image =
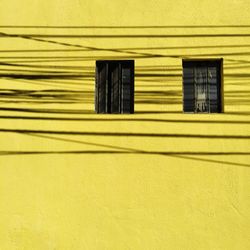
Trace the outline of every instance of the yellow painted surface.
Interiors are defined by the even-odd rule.
[[[250,4],[248,0],[195,1],[145,0],[102,1],[98,0],[1,0],[0,17],[0,75],[0,250],[128,250],[208,250],[250,250],[250,125],[250,25]],[[224,58],[224,114],[199,115],[182,113],[182,58],[198,58]],[[135,115],[94,115],[94,75],[95,59],[135,59],[136,70],[135,87]],[[99,26],[112,26],[105,29]],[[112,38],[105,35],[117,36]]]

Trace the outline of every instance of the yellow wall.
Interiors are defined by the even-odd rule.
[[[250,5],[248,0],[222,0],[216,1],[174,0],[119,0],[115,1],[91,0],[1,0],[0,11],[0,75],[0,228],[0,250],[59,250],[64,249],[117,250],[134,249],[147,250],[173,249],[184,250],[245,250],[250,249],[250,220],[249,216],[250,166],[250,98],[250,25],[249,15]],[[225,114],[198,115],[182,113],[182,58],[199,58],[224,58],[224,88]],[[135,59],[136,70],[135,89],[135,115],[94,115],[94,73],[95,59]],[[17,27],[24,25],[40,26],[35,28]],[[117,28],[100,28],[100,26],[117,26]],[[59,28],[50,26],[70,26],[70,28]],[[112,38],[104,35],[124,35]],[[149,37],[156,34],[163,37]],[[73,26],[86,26],[80,29]],[[69,35],[82,35],[76,38]]]

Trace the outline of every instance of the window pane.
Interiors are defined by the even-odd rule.
[[[130,91],[131,85],[130,87],[131,79],[131,70],[128,68],[122,68],[122,109],[122,113],[130,113],[130,107],[131,95]]]
[[[106,95],[106,66],[104,65],[103,64],[100,68],[99,72],[98,87],[98,93],[99,91],[98,100],[98,104],[99,102],[98,108],[98,112],[101,113],[105,113],[106,111],[106,102],[107,104]]]
[[[206,60],[202,59],[198,60],[194,59],[183,59],[182,66],[183,64],[183,92],[184,96],[183,101],[184,112],[207,113],[216,113],[222,111],[221,94],[221,71],[223,64],[223,59],[210,59]]]
[[[114,61],[107,60],[103,61],[97,61],[96,64],[96,105],[95,105],[97,113],[133,113],[134,111],[134,61],[130,60],[118,61]]]
[[[219,100],[218,89],[218,85],[217,68],[215,67],[208,67],[208,74],[209,92],[209,96],[210,108],[210,112],[219,112],[219,108],[218,110],[219,105],[218,98]]]
[[[208,100],[207,81],[207,68],[205,67],[198,67],[194,68],[194,75],[195,93],[195,112],[208,112]]]
[[[185,68],[183,68],[183,89],[184,99],[183,97],[184,105],[184,112],[194,112],[194,69],[189,67]]]
[[[120,103],[119,99],[120,94],[119,87],[119,64],[116,64],[111,74],[112,83],[111,86],[111,93],[112,91],[111,98],[111,113],[119,113],[120,111]]]

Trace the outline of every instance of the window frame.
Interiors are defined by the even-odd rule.
[[[135,68],[134,64],[134,60],[96,60],[95,86],[95,112],[98,114],[134,114],[134,72]],[[103,76],[104,74],[105,81],[99,79],[101,73],[100,70],[104,70]],[[105,96],[101,100],[99,96],[104,94]],[[124,72],[129,68],[129,74]],[[118,93],[118,96],[114,93]],[[129,96],[129,99],[125,98]],[[100,89],[103,87],[103,90]]]
[[[223,58],[199,58],[195,59],[191,58],[192,59],[182,59],[182,86],[183,106],[183,113],[200,114],[211,114],[224,113],[224,87],[223,66]],[[218,81],[216,85],[217,87],[218,93],[217,97],[218,105],[217,107],[218,111],[216,112],[210,112],[210,107],[208,112],[196,112],[195,110],[195,106],[193,107],[193,111],[186,111],[184,110],[188,107],[185,107],[185,87],[187,87],[187,82],[185,86],[184,75],[184,69],[189,68],[193,68],[193,69],[198,66],[209,67],[216,67],[218,70],[218,74],[217,79]],[[194,98],[195,98],[195,95],[193,92]],[[196,100],[197,99],[195,99],[194,100],[194,104]]]

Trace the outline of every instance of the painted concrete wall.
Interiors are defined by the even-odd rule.
[[[155,249],[182,249],[199,250],[203,249],[242,250],[250,249],[249,233],[250,147],[250,100],[250,38],[249,1],[222,0],[218,1],[170,0],[123,1],[77,0],[1,0],[0,17],[0,84],[0,249],[7,250],[88,249],[92,250]],[[224,58],[224,88],[225,114],[198,115],[182,113],[182,75],[181,60],[185,58]],[[124,59],[136,59],[135,100],[135,115],[94,115],[94,67],[96,59]]]

